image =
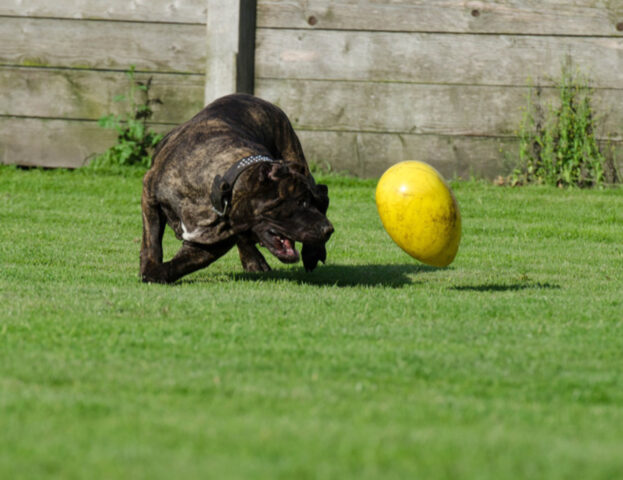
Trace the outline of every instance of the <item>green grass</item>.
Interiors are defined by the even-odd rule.
[[[0,478],[127,479],[281,478],[604,479],[623,478],[623,190],[579,191],[545,187],[501,188],[475,182],[453,184],[463,215],[463,237],[457,260],[447,269],[433,269],[417,263],[397,248],[382,229],[374,205],[374,183],[328,176],[332,204],[328,213],[337,230],[328,246],[328,263],[310,274],[267,257],[275,271],[264,275],[243,274],[235,252],[170,287],[138,283],[141,176],[97,175],[91,172],[23,171],[0,167]],[[174,254],[178,241],[167,235],[165,256]]]

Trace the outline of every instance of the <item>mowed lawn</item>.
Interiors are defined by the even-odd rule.
[[[463,215],[463,236],[457,260],[445,270],[423,266],[397,248],[382,229],[374,203],[374,182],[329,176],[331,218],[337,231],[328,244],[328,263],[307,275],[300,264],[287,266],[266,255],[274,271],[266,275],[244,274],[234,250],[215,264],[170,286],[140,284],[138,280],[141,176],[55,171],[26,171],[0,167],[0,479],[43,478],[84,479],[260,478],[325,479],[614,479],[623,478],[623,190],[562,190],[544,187],[502,188],[479,182],[452,182]],[[168,233],[165,256],[173,255],[179,243]]]

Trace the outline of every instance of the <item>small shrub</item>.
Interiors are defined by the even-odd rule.
[[[569,68],[563,68],[561,78],[556,86],[559,94],[559,102],[557,106],[547,105],[545,110],[540,104],[541,89],[537,87],[529,94],[527,107],[520,128],[519,165],[512,176],[514,184],[531,183],[541,183],[563,187],[568,186],[587,187],[602,186],[606,181],[605,171],[610,172],[610,181],[616,182],[616,173],[612,159],[607,160],[600,150],[595,135],[595,116],[591,104],[592,91],[588,85],[588,81],[578,74],[573,74]]]
[[[121,115],[110,114],[99,119],[99,125],[104,128],[117,130],[117,143],[109,148],[106,152],[96,155],[89,165],[94,168],[126,166],[137,166],[149,168],[151,160],[150,151],[164,137],[148,128],[147,122],[153,115],[152,104],[163,104],[159,98],[150,98],[150,92],[152,76],[145,83],[135,80],[135,67],[131,66],[126,74],[130,82],[129,93],[115,97],[115,102],[129,102],[129,112]],[[137,100],[137,95],[141,95],[141,99]]]

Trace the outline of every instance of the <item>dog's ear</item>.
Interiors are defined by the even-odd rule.
[[[260,165],[259,178],[261,183],[277,181],[288,176],[289,172],[287,166],[279,162],[273,163],[263,163]]]
[[[313,201],[314,205],[321,213],[326,214],[329,205],[328,188],[325,184],[316,184],[312,191],[313,191]]]
[[[292,173],[297,173],[303,176],[307,177],[309,174],[309,172],[306,166],[302,164],[298,163],[291,162],[287,164],[289,169]]]
[[[289,170],[285,164],[278,162],[272,164],[272,168],[269,174],[269,178],[274,181],[278,181],[289,176]]]

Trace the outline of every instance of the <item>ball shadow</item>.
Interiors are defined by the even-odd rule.
[[[450,287],[451,290],[461,291],[484,292],[500,292],[517,291],[533,289],[535,290],[544,289],[560,289],[561,287],[556,284],[537,282],[521,282],[523,283],[501,284],[492,284],[470,285],[463,285]]]

